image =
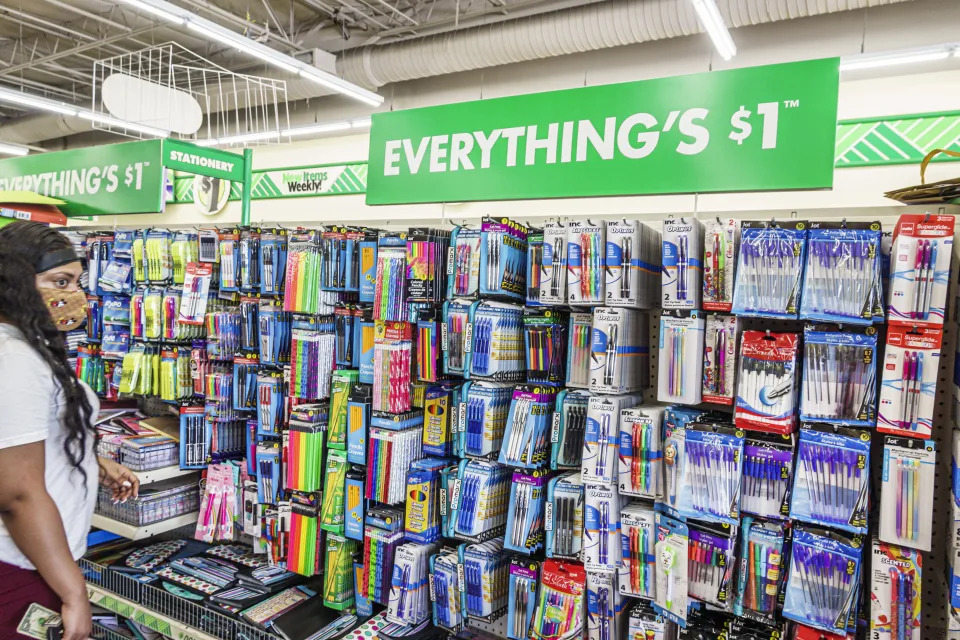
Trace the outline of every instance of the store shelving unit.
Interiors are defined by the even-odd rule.
[[[99,587],[88,583],[87,589],[90,602],[95,605],[111,611],[145,626],[169,638],[174,638],[180,640],[217,640],[215,637],[132,602]]]
[[[180,467],[175,465],[173,466],[165,467],[149,471],[138,472],[134,472],[140,481],[141,485],[151,484],[173,478],[194,474],[198,474],[198,471],[189,469],[186,470],[178,468]]]
[[[139,540],[180,528],[180,527],[197,524],[198,512],[192,512],[174,518],[139,527],[114,520],[98,514],[94,514],[91,523],[95,527],[131,540]]]

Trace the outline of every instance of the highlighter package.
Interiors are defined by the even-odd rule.
[[[688,555],[689,533],[687,525],[658,512],[655,517],[657,542],[655,546],[656,566],[656,594],[653,607],[662,615],[682,627],[686,627],[686,621],[688,606]]]
[[[643,401],[640,395],[621,395],[619,396],[593,396],[588,401],[581,467],[581,473],[584,483],[589,484],[611,486],[616,485],[619,479],[618,458],[620,446],[620,415],[622,410],[633,407]]]
[[[931,326],[940,325],[944,323],[947,291],[949,286],[955,219],[953,215],[905,214],[900,216],[894,230],[891,249],[890,286],[887,308],[887,319],[890,324]]]
[[[703,225],[697,219],[669,219],[663,224],[662,243],[662,258],[661,305],[663,309],[679,309],[694,310],[700,308],[702,291],[701,282],[702,269],[701,262],[703,238]]]
[[[939,365],[943,336],[942,329],[936,328],[892,327],[888,329],[883,361],[878,412],[877,430],[882,432],[911,437],[929,438],[932,433]]]
[[[734,283],[734,274],[736,250],[739,239],[740,221],[733,219],[722,219],[718,217],[705,223],[704,228],[703,295],[702,302],[704,310],[726,312],[731,311]]]
[[[936,446],[933,440],[924,441],[915,439],[887,436],[884,440],[880,510],[880,522],[879,539],[887,543],[905,546],[924,551],[931,551],[932,520],[929,516],[934,510],[934,482],[936,459]]]
[[[651,507],[640,501],[634,501],[621,509],[621,521],[622,565],[618,572],[619,593],[651,600],[655,597],[656,563],[655,547],[656,539],[655,512]]]
[[[604,304],[605,292],[605,275],[606,231],[603,223],[596,224],[588,220],[586,221],[572,221],[568,223],[567,238],[567,303],[573,306],[591,306]]]
[[[540,304],[550,306],[565,306],[567,302],[567,228],[559,222],[545,223],[543,234],[542,257],[539,300]]]
[[[619,449],[619,491],[621,495],[637,496],[653,500],[661,499],[663,494],[663,444],[662,431],[664,407],[635,407],[622,410],[620,418]]]
[[[621,563],[620,512],[619,497],[615,488],[585,485],[585,515],[583,539],[583,556],[585,565],[588,571],[604,571],[617,569]]]
[[[913,549],[891,545],[874,539],[872,543],[872,565],[870,589],[870,638],[877,640],[921,640],[923,633],[921,623],[921,610],[922,590],[921,579],[922,555]]]

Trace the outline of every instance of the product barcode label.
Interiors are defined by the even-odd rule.
[[[547,502],[545,506],[546,509],[545,514],[545,531],[553,531],[553,505],[551,502]]]

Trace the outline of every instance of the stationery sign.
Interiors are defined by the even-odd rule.
[[[619,195],[830,188],[833,178],[840,59],[832,58],[525,95],[374,114],[370,139],[367,205]]]

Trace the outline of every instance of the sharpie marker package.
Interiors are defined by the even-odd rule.
[[[702,271],[701,258],[703,254],[703,225],[697,219],[665,220],[662,235],[662,290],[661,305],[663,309],[684,309],[691,310],[700,308],[702,287],[701,282]]]
[[[880,522],[879,539],[888,543],[906,546],[924,551],[931,551],[933,496],[936,456],[936,446],[933,440],[924,441],[915,439],[887,436],[884,440],[880,510]]]
[[[498,221],[486,217],[483,222],[481,228],[479,292],[481,295],[498,296],[522,302],[525,298],[526,290],[526,280],[527,228],[523,225],[505,218]]]
[[[481,236],[481,230],[459,226],[454,228],[451,235],[451,244],[447,261],[448,283],[448,294],[451,298],[458,297],[476,297],[479,287],[481,256],[480,258]]]
[[[699,404],[702,400],[702,391],[704,340],[705,321],[701,313],[693,311],[680,317],[670,316],[667,311],[661,315],[659,335],[658,384],[658,400],[662,402],[676,402],[686,404]]]
[[[551,431],[551,469],[579,469],[581,464],[589,398],[592,396],[589,392],[569,389],[562,389],[557,396]]]
[[[586,568],[591,571],[616,570],[621,563],[620,516],[619,496],[615,488],[586,484],[585,489],[585,498],[586,502],[583,541],[583,557]]]
[[[523,316],[524,338],[527,378],[527,383],[557,386],[562,385],[566,377],[566,370],[569,320],[567,312],[551,309],[525,309]]]
[[[870,637],[879,640],[920,640],[923,636],[921,621],[921,605],[922,595],[921,574],[922,560],[921,555],[917,550],[892,545],[872,539],[872,563],[870,590]]]
[[[537,607],[529,633],[531,637],[547,640],[557,640],[582,637],[585,622],[583,605],[586,577],[583,565],[577,563],[550,559],[544,562],[541,573],[541,585],[537,601]]]
[[[790,220],[789,226],[750,221],[742,223],[741,239],[732,310],[737,316],[769,317],[797,319],[800,305],[800,288],[805,257],[807,222]]]
[[[688,608],[688,557],[689,531],[687,525],[657,512],[655,517],[657,540],[655,547],[656,561],[656,595],[654,601],[654,607],[659,613],[680,626],[685,628]]]
[[[618,457],[620,446],[620,418],[621,410],[638,405],[643,399],[638,395],[622,395],[620,396],[595,396],[590,398],[588,406],[581,469],[582,480],[587,484],[613,486],[617,484],[619,478]]]
[[[546,554],[548,558],[559,558],[571,560],[580,560],[583,542],[583,531],[585,515],[584,488],[579,473],[569,473],[550,479],[547,485],[546,522]]]
[[[655,514],[651,507],[639,501],[634,501],[621,509],[621,544],[622,564],[618,572],[619,593],[652,600],[655,596],[656,584],[656,558],[655,551],[656,537]]]
[[[620,419],[619,448],[619,491],[621,495],[632,495],[654,500],[661,499],[663,492],[663,448],[662,429],[664,408],[660,407],[635,407],[621,410]]]
[[[605,288],[606,229],[603,223],[594,223],[588,220],[568,222],[567,237],[567,303],[574,306],[588,306],[604,304]]]
[[[472,331],[468,333],[467,328],[470,323],[471,309],[475,303],[468,300],[457,299],[443,304],[443,316],[445,320],[441,327],[441,344],[444,352],[443,369],[445,374],[463,377],[469,368],[469,359],[472,347],[472,342],[470,338]]]
[[[730,427],[713,424],[694,423],[686,427],[683,467],[676,508],[681,516],[734,525],[739,519],[744,437],[743,431]]]
[[[725,405],[732,405],[735,397],[735,377],[739,331],[737,316],[711,314],[706,316],[705,325],[703,363],[703,379],[702,402]]]
[[[669,640],[668,630],[669,622],[655,610],[651,603],[641,601],[630,609],[628,623],[628,637],[637,640]]]
[[[691,525],[689,531],[689,539],[688,554],[690,565],[688,581],[688,593],[692,598],[727,611],[732,608],[734,585],[733,578],[736,565],[736,534],[737,528],[724,525]]]
[[[753,433],[745,441],[742,485],[741,490],[741,512],[772,519],[788,519],[789,512],[794,453],[794,440],[793,435]]]
[[[539,282],[540,289],[539,300],[540,304],[552,306],[562,306],[567,304],[567,228],[558,222],[551,222],[544,225],[543,237],[541,275]]]
[[[776,620],[777,608],[782,604],[783,588],[786,583],[787,556],[785,552],[787,525],[745,517],[742,522],[740,534],[739,565],[738,579],[733,610],[736,615],[769,624]]]
[[[544,467],[549,459],[548,435],[555,405],[555,390],[550,387],[544,387],[527,385],[517,387],[513,393],[503,437],[503,443],[498,458],[501,463],[516,467],[529,469]]]
[[[797,368],[798,348],[798,335],[791,333],[772,333],[760,331],[744,331],[741,340],[741,355],[738,378],[738,389],[735,412],[735,424],[742,429],[782,433],[792,432],[797,426],[796,406],[799,380]]]
[[[947,291],[949,284],[955,222],[954,215],[904,214],[899,219],[894,230],[891,253],[890,289],[887,306],[887,320],[891,324],[936,326],[944,323]]]
[[[530,228],[528,232],[528,246],[525,266],[526,289],[525,306],[541,306],[540,297],[544,255],[544,230]]]
[[[624,600],[617,587],[617,572],[603,571],[593,571],[587,570],[587,640],[609,640],[613,638],[621,638],[626,629]]]
[[[936,328],[925,328],[889,327],[887,334],[887,341],[883,360],[877,426],[879,431],[911,437],[925,438],[931,436],[940,355],[943,335],[941,330]]]
[[[882,232],[880,222],[844,223],[812,222],[809,233],[800,317],[804,319],[852,324],[871,325],[874,321],[874,309],[877,305],[876,297],[878,290],[876,284],[880,277],[880,246]]]
[[[506,530],[503,548],[529,555],[542,550],[545,544],[544,517],[544,507],[546,495],[546,478],[544,472],[536,471],[530,473],[514,470],[512,480]]]
[[[588,388],[590,384],[593,313],[570,313],[569,320],[566,379],[565,386],[577,388]]]
[[[871,328],[867,334],[850,332],[816,331],[808,325],[804,332],[804,361],[800,416],[802,421],[814,421],[853,426],[873,426],[876,422],[876,397],[877,337]]]
[[[649,385],[649,316],[643,312],[627,309],[604,308],[596,308],[593,313],[592,336],[590,358],[589,388],[592,392],[610,394],[634,392],[644,389]]]
[[[470,341],[469,372],[468,378],[475,380],[488,380],[498,382],[521,382],[525,376],[525,361],[522,318],[522,308],[514,304],[484,301],[472,308],[470,330],[473,336]]]
[[[518,559],[511,560],[509,571],[509,581],[508,586],[509,600],[507,616],[507,638],[511,640],[527,640],[527,633],[533,617],[539,580],[540,562]]]
[[[703,309],[711,311],[730,312],[732,305],[734,282],[734,268],[736,264],[736,251],[740,233],[740,221],[731,218],[727,219],[716,218],[705,223],[703,274]]]

